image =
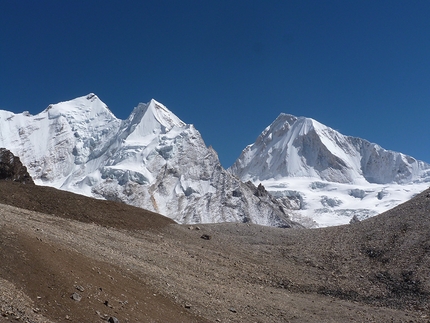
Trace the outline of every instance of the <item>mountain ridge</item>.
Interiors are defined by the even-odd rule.
[[[425,189],[430,181],[430,165],[403,154],[387,150],[360,138],[345,136],[313,119],[282,113],[263,131],[254,144],[247,146],[238,159],[227,171],[223,168],[214,149],[206,146],[198,130],[191,124],[186,124],[165,106],[154,99],[137,105],[126,120],[119,120],[94,92],[85,96],[51,105],[35,116],[25,112],[19,115],[0,110],[0,145],[10,150],[22,160],[37,184],[46,185],[97,198],[119,201],[166,215],[180,223],[245,222],[278,226],[295,226],[290,218],[308,226],[322,226],[348,223],[354,216],[361,220],[382,212],[403,202]],[[262,183],[268,193],[259,196],[258,188]]]
[[[399,183],[419,180],[421,174],[417,174],[419,170],[427,171],[423,177],[430,177],[430,164],[424,162],[398,152],[384,149],[378,145],[361,138],[343,135],[331,128],[326,126],[311,118],[303,117],[296,117],[292,115],[281,113],[258,137],[255,143],[247,146],[234,164],[229,168],[234,173],[244,179],[264,180],[278,176],[295,176],[320,177],[320,179],[348,183],[362,177],[370,183],[385,184],[395,181]],[[372,169],[373,165],[373,158],[377,159],[381,154],[390,155],[387,159],[391,157],[400,164],[389,168],[394,174],[383,176],[377,176],[373,175],[376,171]],[[402,178],[395,174],[403,173],[408,170],[400,169],[408,163],[410,164],[410,177]],[[336,179],[336,174],[330,173],[330,169],[339,173]],[[268,166],[256,164],[262,163],[261,157]],[[352,172],[348,175],[345,168],[349,168]],[[282,162],[282,167],[273,164]],[[244,166],[248,169],[248,173],[243,171]],[[375,166],[379,172],[382,168]]]
[[[186,124],[162,104],[154,100],[137,106],[126,120],[118,120],[99,98],[92,94],[52,105],[36,116],[7,114],[10,120],[0,117],[0,124],[9,122],[9,127],[0,127],[0,139],[7,137],[11,140],[0,140],[0,145],[5,146],[18,156],[28,167],[30,173],[37,184],[47,185],[98,198],[119,201],[166,215],[180,223],[223,222],[246,222],[287,227],[296,225],[289,220],[288,210],[276,201],[267,196],[255,196],[257,188],[241,182],[222,167],[215,151],[206,146],[200,134],[192,124]]]
[[[380,213],[405,201],[427,188],[430,181],[430,165],[405,154],[384,149],[378,145],[361,138],[343,135],[333,129],[310,118],[293,116],[281,113],[257,138],[255,142],[244,149],[238,159],[228,170],[245,182],[249,180],[256,185],[262,183],[271,194],[290,205],[292,200],[294,209],[303,216],[315,220],[318,225],[332,225],[348,223],[355,215],[362,219]]]

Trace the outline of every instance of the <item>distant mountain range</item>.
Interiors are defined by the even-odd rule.
[[[282,114],[260,135],[255,143],[245,148],[240,157],[228,171],[222,167],[214,150],[206,146],[199,132],[190,124],[186,124],[159,102],[152,100],[146,104],[139,104],[125,121],[116,118],[104,103],[93,93],[73,100],[52,105],[35,116],[25,113],[17,114],[0,110],[0,146],[8,149],[20,158],[37,184],[50,186],[98,198],[119,201],[163,214],[180,223],[248,222],[265,225],[287,227],[295,225],[291,218],[309,226],[347,223],[355,214],[355,219],[361,219],[381,212],[409,199],[417,193],[427,188],[430,180],[430,165],[403,154],[385,150],[362,139],[345,136],[311,119]]]

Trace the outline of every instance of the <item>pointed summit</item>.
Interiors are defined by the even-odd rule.
[[[232,172],[244,180],[264,180],[272,178],[289,177],[314,177],[341,182],[350,182],[349,174],[345,173],[347,168],[344,162],[338,157],[339,153],[328,144],[329,140],[325,139],[325,134],[333,134],[333,130],[310,118],[298,117],[287,114],[280,114],[271,125],[267,127],[257,139],[255,143],[246,147],[239,158],[230,168]],[[358,175],[352,173],[353,177]]]
[[[146,111],[150,112],[153,117],[162,125],[166,128],[171,128],[175,126],[181,127],[185,126],[185,123],[181,120],[172,112],[165,106],[159,102],[153,99],[152,99],[148,105],[148,110]]]
[[[174,127],[184,127],[186,124],[182,121],[172,112],[165,106],[153,99],[148,104],[140,103],[133,111],[126,121],[128,132],[128,140],[135,140],[153,134],[165,133],[169,131]]]

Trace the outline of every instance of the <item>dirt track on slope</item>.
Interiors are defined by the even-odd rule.
[[[113,315],[121,322],[429,322],[430,220],[430,197],[425,193],[393,211],[355,225],[315,230],[297,230],[270,228],[247,224],[227,224],[182,226],[156,214],[120,204],[89,199],[52,189],[0,182],[0,203],[10,203],[22,209],[0,204],[0,322],[43,322],[49,320],[53,322],[104,322]],[[70,297],[76,292],[83,298],[78,302]],[[40,213],[23,209],[37,209]],[[211,239],[201,239],[204,234]]]

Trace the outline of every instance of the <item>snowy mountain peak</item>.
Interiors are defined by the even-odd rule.
[[[293,116],[288,114],[280,114],[271,125],[267,127],[257,139],[255,143],[246,147],[239,158],[229,169],[243,180],[265,180],[271,178],[290,177],[318,177],[343,182],[350,181],[343,168],[344,164],[339,155],[344,156],[340,152],[330,146],[332,140],[325,138],[336,132],[311,118]],[[352,174],[353,178],[358,175]]]
[[[287,114],[281,114],[271,125],[267,127],[257,139],[255,143],[246,147],[239,158],[231,168],[232,172],[244,180],[265,180],[273,178],[290,177],[311,177],[341,183],[363,182],[385,184],[394,182],[399,183],[421,180],[423,174],[427,174],[430,165],[399,153],[386,150],[363,139],[345,136],[313,119],[302,117],[298,118]]]
[[[275,137],[283,137],[285,134],[289,140],[294,137],[295,138],[307,135],[310,131],[320,132],[324,132],[324,130],[328,128],[315,120],[310,118],[304,117],[296,117],[289,114],[281,113],[275,120],[274,122],[265,129],[257,140],[257,142],[267,140],[271,141]]]
[[[269,127],[267,127],[263,133],[267,132],[270,129],[271,132],[278,131],[276,132],[283,131],[287,131],[294,127],[294,131],[296,135],[305,135],[309,132],[313,130],[318,131],[323,131],[328,128],[328,127],[313,119],[308,117],[297,117],[289,114],[281,113]]]
[[[170,111],[167,107],[153,99],[152,99],[148,105],[147,112],[146,110],[145,116],[147,115],[153,118],[159,122],[162,126],[169,130],[175,126],[182,127],[186,125],[183,121],[178,118],[174,113]]]
[[[57,118],[61,116],[78,121],[83,121],[86,119],[92,119],[97,116],[101,115],[105,115],[110,118],[114,117],[113,115],[105,103],[100,100],[93,92],[88,95],[76,98],[71,100],[49,105],[47,109],[43,112],[47,112],[50,119]]]
[[[206,146],[199,132],[191,125],[187,125],[163,105],[155,100],[136,106],[127,120],[118,120],[95,94],[89,95],[52,105],[36,116],[16,115],[6,111],[0,111],[0,147],[7,147],[16,155],[20,157],[37,184],[42,184],[98,198],[119,201],[161,213],[181,223],[220,222],[247,222],[286,227],[294,225],[283,206],[269,196],[256,194],[257,187],[241,182],[222,167],[215,151]]]
[[[346,136],[310,118],[298,117],[281,113],[276,120],[263,131],[254,144],[247,146],[234,164],[228,170],[244,181],[250,180],[257,186],[260,182],[275,196],[298,209],[301,214],[313,218],[321,225],[328,225],[348,223],[350,218],[355,215],[362,219],[394,206],[426,188],[430,180],[430,165],[400,153],[386,150],[363,139]],[[400,193],[402,185],[409,185]],[[366,203],[361,202],[366,199]]]
[[[291,125],[298,119],[296,116],[290,114],[280,113],[280,114],[275,120],[273,123],[287,123]]]
[[[153,99],[148,103],[140,103],[133,111],[126,121],[126,123],[129,129],[128,140],[138,140],[148,135],[155,134],[165,133],[169,131],[174,127],[184,127],[186,124],[182,121],[172,112],[162,104]]]

